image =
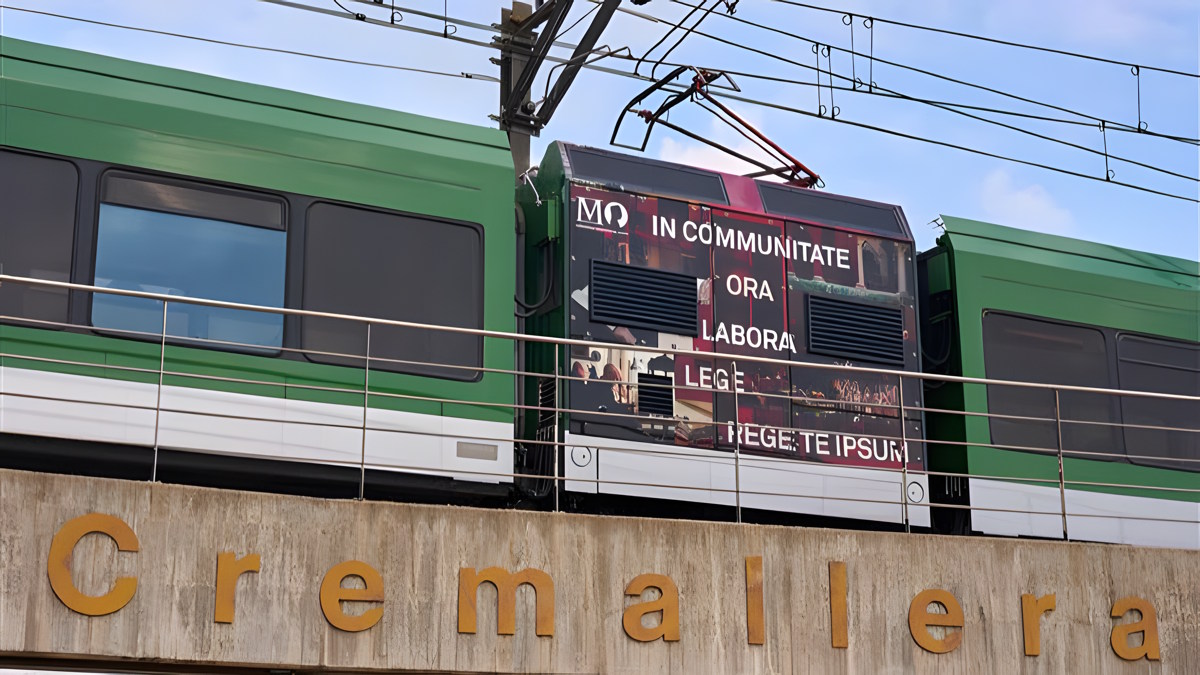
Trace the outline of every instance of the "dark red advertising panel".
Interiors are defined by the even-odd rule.
[[[895,376],[799,366],[804,363],[916,369],[914,286],[909,243],[669,200],[572,185],[568,216],[570,233],[569,314],[571,337],[597,341],[595,347],[571,349],[570,404],[587,433],[778,456],[845,465],[898,466],[903,453],[898,409],[899,385]],[[919,381],[906,381],[905,405],[919,407]],[[675,356],[648,350],[654,347],[711,354]],[[920,434],[912,414],[904,434]],[[922,464],[915,450],[909,461]]]

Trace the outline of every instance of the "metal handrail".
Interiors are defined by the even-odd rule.
[[[633,413],[602,412],[566,407],[549,407],[511,402],[494,402],[379,391],[372,391],[371,397],[410,400],[491,408],[537,411],[586,415],[641,421],[656,419]],[[217,382],[346,394],[362,394],[361,388],[314,385],[274,380],[262,380],[167,370],[164,375],[175,378],[207,380]],[[157,369],[102,363],[83,362],[27,355],[0,351],[0,358],[64,365],[82,366],[104,370],[157,374]],[[994,449],[1041,453],[1055,452],[1054,448],[1045,447],[921,438],[907,438],[908,443],[927,445],[932,444],[961,447],[984,447]],[[956,415],[967,415],[1010,420],[1054,421],[1050,418],[1012,416],[999,414],[912,406],[912,410]],[[1064,456],[1125,457],[1124,453],[1067,449]],[[1113,423],[1113,427],[1191,432],[1196,430],[1185,428]],[[32,397],[67,402],[88,403],[137,408],[142,407],[126,403],[112,404],[57,397]],[[795,430],[797,427],[741,422],[742,426],[776,430]],[[1179,458],[1163,456],[1143,455],[1145,459],[1160,459],[1186,463],[1195,462],[1200,463],[1200,458]],[[548,374],[529,371],[494,369],[498,372],[548,378]],[[905,440],[900,436],[885,434],[872,434],[877,438],[884,440]],[[714,421],[705,424],[718,425],[727,423]],[[676,421],[671,418],[663,418],[663,422]]]
[[[88,292],[95,292],[154,300],[285,315],[345,320],[359,323],[432,330],[516,341],[576,346],[615,348],[634,348],[638,351],[710,359],[762,363],[780,366],[876,374],[969,384],[1002,385],[1041,389],[1200,402],[1200,396],[1194,396],[1068,385],[1054,385],[985,378],[978,378],[867,367],[790,361],[764,357],[669,349],[644,345],[628,345],[601,343],[595,341],[521,334],[494,330],[465,328],[291,308],[273,307],[105,287],[0,274],[0,283],[10,282]],[[260,345],[246,345],[247,348],[266,349]]]
[[[0,274],[0,281],[138,298],[163,302],[161,332],[100,328],[47,320],[0,316],[23,324],[94,330],[106,335],[126,335],[159,342],[158,368],[87,362],[0,352],[2,358],[157,375],[156,405],[99,402],[21,392],[4,392],[11,397],[155,410],[153,445],[155,456],[152,480],[157,479],[160,421],[162,413],[210,416],[230,420],[280,422],[278,417],[203,412],[162,406],[163,389],[167,377],[362,395],[362,423],[330,421],[286,420],[293,424],[357,430],[361,433],[359,499],[365,496],[367,433],[412,434],[456,438],[458,434],[409,431],[369,424],[368,411],[374,398],[388,398],[553,413],[553,440],[524,441],[529,445],[553,448],[554,475],[390,465],[389,469],[422,473],[554,481],[561,488],[562,482],[624,485],[733,494],[736,516],[740,523],[743,495],[778,496],[899,505],[904,528],[909,531],[909,507],[950,508],[1062,516],[1063,538],[1068,538],[1068,516],[1192,523],[1197,521],[1137,516],[1073,513],[1067,507],[1067,486],[1196,494],[1200,488],[1156,486],[1068,479],[1064,472],[1066,457],[1126,457],[1124,453],[1069,450],[1062,448],[1062,425],[1071,424],[1197,433],[1200,429],[1067,419],[1061,417],[1060,392],[1069,391],[1117,396],[1200,402],[1200,396],[1169,394],[955,376],[833,364],[806,363],[780,359],[608,343],[436,325],[325,312],[261,306],[28,278]],[[696,425],[732,428],[732,453],[721,447],[674,450],[671,444],[642,449],[588,442],[595,451],[682,457],[731,462],[735,471],[733,488],[561,476],[558,450],[578,445],[560,439],[559,426],[563,414],[613,417],[667,425],[680,421],[673,417],[650,417],[646,414],[583,410],[563,406],[561,382],[601,383],[631,388],[657,388],[734,396],[734,420],[699,421]],[[738,397],[742,394],[794,403],[812,402],[813,408],[851,414],[837,405],[897,411],[896,416],[859,412],[855,414],[901,421],[899,435],[871,433],[872,438],[900,442],[902,458],[898,466],[872,465],[871,470],[898,475],[901,494],[898,500],[762,491],[743,488],[740,477],[743,459],[758,469],[820,475],[816,462],[797,461],[753,449],[743,458],[740,429],[796,431],[798,427],[740,421]],[[565,346],[623,349],[691,357],[737,368],[739,363],[762,363],[783,367],[884,375],[898,382],[897,403],[874,403],[796,396],[789,393],[742,392],[730,377],[732,389],[700,386],[580,378],[561,372],[560,350]],[[168,335],[167,319],[170,303],[350,321],[365,324],[366,340],[364,354],[329,352],[292,347],[252,345],[232,341]],[[554,372],[546,373],[517,369],[435,363],[371,356],[371,330],[377,326],[428,329],[524,343],[554,344]],[[167,370],[167,345],[231,347],[271,355],[291,353],[363,360],[363,385],[328,386]],[[430,366],[509,375],[515,378],[552,378],[554,406],[527,403],[478,401],[371,389],[372,363]],[[1017,387],[1054,391],[1056,412],[1054,418],[944,409],[908,404],[903,400],[904,378]],[[906,493],[910,473],[930,477],[987,479],[1014,483],[1058,485],[1061,510],[1053,512],[914,502]],[[970,474],[909,468],[909,442],[957,447],[982,447],[1056,454],[1058,464],[1056,478]],[[907,417],[912,412],[970,416],[1013,421],[1055,423],[1058,441],[1054,448],[908,438]],[[1200,462],[1200,458],[1141,457],[1174,462]],[[514,437],[488,438],[472,435],[473,440],[515,442]],[[559,489],[554,489],[554,510],[559,510]],[[831,461],[828,466],[856,466]],[[338,465],[355,466],[352,462],[338,461]]]
[[[691,452],[661,448],[647,449],[589,443],[588,448],[609,452],[717,460],[732,463],[732,457],[727,453],[717,456],[701,456]],[[1058,484],[1059,479],[924,470],[910,472],[928,476],[971,478],[1023,483]],[[1183,488],[1125,483],[1113,483],[1068,480],[1067,484],[1140,490],[1188,493],[1200,493],[1200,488]],[[794,473],[804,473],[820,476],[825,474],[815,471],[805,471],[809,462],[798,462],[771,455],[753,455],[747,461],[766,462],[783,465],[772,469]],[[397,465],[393,469],[420,471],[441,471],[447,473],[503,477],[517,477],[547,479],[545,475],[515,473],[483,472],[455,469],[438,470],[424,467]],[[73,403],[85,403],[103,406],[149,410],[153,407],[124,403],[94,402],[80,399],[9,393],[12,397]],[[223,413],[219,415],[178,408],[163,407],[161,412],[168,413],[203,416],[216,416],[227,420],[277,422],[277,418]],[[290,420],[289,424],[356,430],[362,428],[357,423],[322,421]],[[367,431],[403,435],[424,434],[419,432],[368,425]],[[632,485],[671,487],[683,490],[711,489],[677,485],[623,482]],[[565,441],[537,441],[538,446],[571,447],[578,444]],[[471,439],[495,442],[512,441],[511,437],[496,437],[473,435]],[[877,466],[871,470],[883,473],[902,473],[899,467]],[[575,482],[588,482],[588,478],[564,478],[560,480]],[[929,508],[945,508],[944,504],[917,504]],[[433,434],[438,437],[459,438],[453,434]],[[712,487],[711,491],[730,491]],[[705,448],[708,452],[722,452],[717,450]],[[744,494],[755,492],[743,489]],[[239,455],[236,451],[227,454]]]
[[[435,397],[415,394],[375,391],[373,397],[419,400],[428,402],[577,414],[645,421],[651,418],[635,413],[619,413],[571,408],[548,408],[536,405]],[[314,385],[275,380],[262,380],[167,370],[163,373],[169,377],[208,380],[228,383],[349,394],[361,394],[361,388]],[[0,358],[148,374],[159,374],[159,369],[103,363],[81,362],[0,351]],[[917,438],[879,434],[872,434],[876,438],[922,444],[986,447],[996,449],[1046,453],[1054,450],[1047,447]],[[1018,421],[1054,422],[1054,418],[1048,418],[914,406],[906,406],[905,410]],[[1111,422],[1095,422],[1063,419],[1064,424],[1086,424],[1121,428],[1193,433],[1200,433],[1200,428],[1191,428]],[[513,369],[487,368],[488,372],[531,377],[548,377],[546,373]],[[1107,457],[1125,457],[1124,453],[1103,452],[1072,449],[1063,451],[1068,455]],[[742,426],[773,430],[795,430],[796,427],[747,422],[741,422]],[[1143,455],[1149,459],[1161,459],[1182,462],[1200,462],[1200,458],[1179,458],[1163,456]],[[364,358],[360,355],[321,351],[316,353],[338,357]],[[562,380],[597,382],[601,381],[561,376]],[[675,386],[674,390],[698,390],[709,392],[714,390]],[[647,384],[643,386],[671,389],[670,385]],[[404,361],[416,365],[441,365],[417,361]],[[244,343],[221,341],[223,345],[238,346]],[[379,357],[372,357],[372,361],[386,360]],[[0,320],[11,318],[0,314]],[[625,386],[635,387],[640,385],[631,383]],[[713,420],[712,425],[724,423]],[[765,395],[755,391],[754,396]],[[141,331],[128,331],[142,335]],[[718,389],[716,393],[729,393]],[[298,353],[306,350],[292,349]],[[45,322],[63,325],[59,322]]]

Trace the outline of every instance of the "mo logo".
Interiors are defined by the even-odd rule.
[[[578,201],[577,214],[577,222],[606,227],[614,226],[621,229],[625,228],[629,219],[628,211],[624,205],[618,202],[603,202],[599,199],[586,198],[580,197]]]

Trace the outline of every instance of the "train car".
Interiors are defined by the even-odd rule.
[[[916,259],[909,224],[896,206],[558,142],[518,190],[504,133],[0,37],[0,365],[0,465],[204,483],[210,473],[238,476],[242,487],[289,490],[296,480],[339,486],[332,496],[459,494],[505,498],[550,495],[553,475],[572,499],[759,511],[975,532],[1200,547],[1196,401],[1059,390],[1053,384],[1197,396],[1200,376],[1197,263],[949,218],[938,247]],[[932,373],[1041,383],[1032,390],[998,384],[922,383],[921,364]]]
[[[539,439],[553,438],[566,446],[559,461],[566,490],[575,495],[620,495],[895,523],[929,524],[925,455],[904,441],[922,436],[920,381],[871,370],[847,371],[838,366],[918,371],[915,261],[911,233],[899,207],[564,143],[553,143],[519,198],[524,214],[531,332],[579,341],[556,355],[545,348],[530,355],[531,368],[556,369],[567,382],[557,399],[565,415],[540,419]],[[545,390],[528,394],[547,399]]]
[[[1200,271],[1196,262],[950,217],[943,217],[945,230],[936,247],[919,257],[924,355],[929,372],[991,379],[1192,396],[1200,396]],[[937,440],[928,451],[931,470],[956,476],[934,480],[936,501],[970,509],[937,509],[938,517],[957,522],[952,529],[990,534],[1053,537],[1188,548],[1200,548],[1200,408],[1194,400],[1164,399],[1064,390],[1049,388],[1022,388],[997,384],[931,383],[926,393],[927,408],[948,411],[928,414],[929,438]]]
[[[0,289],[0,453],[7,466],[38,466],[38,456],[60,468],[96,471],[101,455],[139,458],[147,478],[189,453],[300,462],[351,469],[358,488],[360,473],[419,473],[420,483],[479,490],[512,482],[516,351],[511,341],[389,324],[388,320],[512,332],[515,283],[512,164],[507,140],[501,132],[14,40],[0,37],[0,268],[7,275],[98,287],[110,292],[7,282]],[[290,469],[280,463],[248,471],[251,484],[269,486]],[[254,312],[194,298],[275,308],[278,312]],[[333,315],[375,318],[376,323]]]

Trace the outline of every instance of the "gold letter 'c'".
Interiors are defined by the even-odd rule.
[[[97,513],[91,513],[70,520],[61,527],[52,539],[47,561],[47,572],[52,590],[61,602],[72,611],[89,616],[100,616],[114,613],[128,604],[135,594],[138,582],[136,577],[119,577],[108,592],[99,596],[88,596],[79,591],[72,581],[71,570],[71,558],[74,550],[84,536],[94,533],[105,534],[115,542],[119,552],[136,552],[140,549],[137,536],[127,524],[115,516]]]

